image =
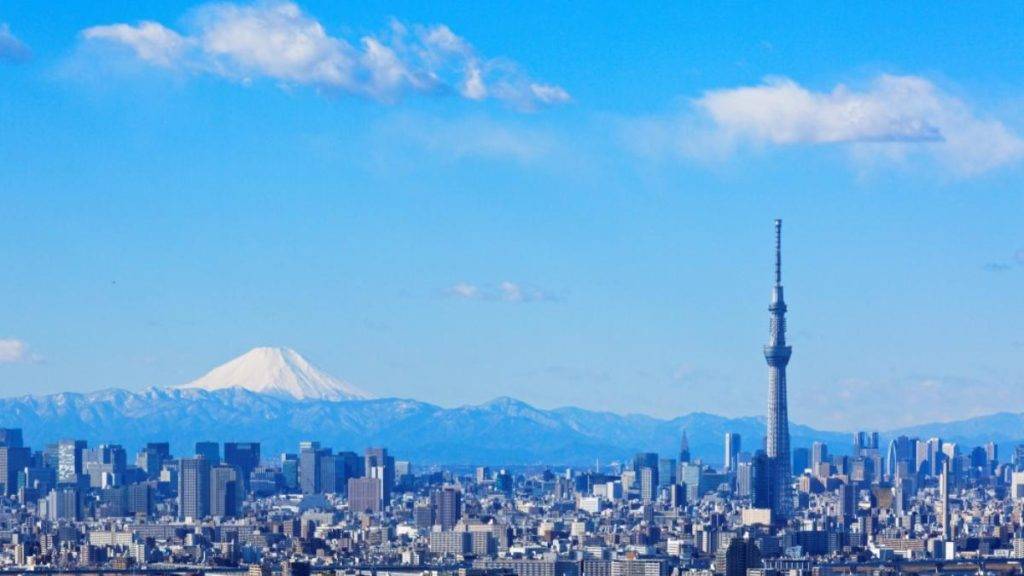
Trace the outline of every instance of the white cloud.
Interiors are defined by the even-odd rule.
[[[27,344],[17,339],[9,338],[7,339],[0,339],[0,364],[30,363],[38,361],[39,357],[31,353]]]
[[[448,293],[455,297],[463,299],[476,299],[480,294],[480,289],[475,285],[462,282],[456,284],[449,289]]]
[[[130,48],[137,58],[151,64],[163,67],[173,67],[184,54],[190,42],[175,32],[156,22],[146,21],[134,26],[123,24],[118,24],[92,27],[82,32],[83,37],[88,40],[102,40],[120,43]]]
[[[840,84],[829,93],[814,93],[788,79],[770,79],[760,86],[710,91],[696,101],[696,106],[709,116],[719,129],[732,138],[776,144],[859,142],[931,142],[943,140],[936,122],[943,106],[936,100],[934,87],[928,81],[915,77],[882,76],[869,91],[855,92]]]
[[[31,52],[27,45],[17,38],[10,30],[9,26],[5,23],[0,23],[0,62],[20,62],[26,60],[31,57]]]
[[[464,282],[456,283],[445,292],[452,297],[464,300],[478,300],[496,302],[523,303],[557,300],[550,294],[537,288],[505,280],[494,286],[482,286]]]
[[[409,26],[394,20],[386,34],[363,36],[354,42],[329,34],[323,25],[292,2],[266,2],[247,5],[221,3],[205,4],[192,13],[189,30],[181,34],[155,22],[99,26],[83,30],[82,37],[89,43],[100,41],[128,47],[140,61],[153,65],[180,69],[197,74],[211,74],[246,82],[265,78],[287,85],[308,85],[327,91],[337,91],[390,101],[408,92],[451,92],[472,100],[498,99],[522,111],[571,100],[564,87],[534,82],[515,64],[504,59],[489,59],[478,54],[470,43],[443,25]]]
[[[226,76],[247,78],[266,77],[281,81],[315,85],[348,87],[353,85],[358,56],[353,47],[343,40],[330,37],[319,22],[303,14],[294,3],[245,5],[215,4],[204,6],[196,12],[194,19],[197,29],[193,36],[202,54],[198,57],[216,72]]]
[[[563,103],[571,100],[569,93],[561,87],[553,85],[532,83],[530,89],[534,96],[540,101],[546,103]]]
[[[648,119],[630,124],[627,135],[640,152],[661,154],[668,151],[681,156],[700,159],[729,158],[745,147],[817,146],[822,145],[844,146],[855,161],[876,164],[902,163],[919,156],[937,162],[949,171],[962,176],[970,176],[1024,160],[1024,140],[999,120],[979,117],[967,102],[943,90],[927,79],[916,76],[880,75],[859,91],[841,84],[826,92],[815,92],[787,78],[770,78],[756,86],[711,90],[691,102],[691,106],[682,116],[668,119]]]

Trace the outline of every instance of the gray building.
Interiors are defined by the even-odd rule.
[[[183,520],[188,519],[199,521],[210,514],[211,470],[209,461],[201,457],[181,459],[178,476],[178,517]]]
[[[369,512],[370,513],[378,513],[382,511],[384,507],[382,479],[370,476],[365,477],[348,479],[348,493],[349,507],[352,512],[357,513]]]
[[[209,515],[216,517],[235,517],[239,515],[244,496],[239,470],[235,467],[227,464],[221,464],[210,468],[210,496]]]

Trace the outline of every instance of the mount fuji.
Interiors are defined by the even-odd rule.
[[[284,399],[340,401],[371,399],[371,395],[345,382],[320,371],[291,348],[259,347],[215,368],[200,378],[176,388],[183,389],[200,389],[210,391],[240,388],[259,394],[263,394]]]

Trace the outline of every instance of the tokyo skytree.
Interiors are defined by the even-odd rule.
[[[769,310],[770,314],[770,327],[768,344],[764,346],[764,353],[769,369],[769,390],[766,441],[766,449],[769,462],[769,499],[773,520],[783,522],[790,517],[792,511],[790,439],[788,422],[786,368],[791,355],[791,347],[786,344],[785,335],[786,331],[785,316],[787,309],[784,299],[781,278],[781,220],[775,219],[775,278]]]

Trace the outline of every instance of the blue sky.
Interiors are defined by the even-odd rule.
[[[637,8],[621,3],[309,2],[298,3],[20,2],[0,5],[0,214],[4,272],[0,277],[0,390],[7,394],[177,385],[258,344],[292,346],[323,369],[375,393],[460,405],[509,394],[544,407],[567,405],[669,416],[699,410],[731,415],[762,413],[767,374],[759,349],[766,339],[773,217],[785,218],[785,277],[794,355],[789,374],[792,420],[837,429],[886,427],[1024,408],[1020,359],[1024,350],[1024,171],[1024,8],[1014,3],[908,5],[793,2],[780,6],[711,3]]]

